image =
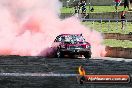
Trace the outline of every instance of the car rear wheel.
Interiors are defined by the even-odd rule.
[[[63,53],[59,50],[57,50],[57,57],[59,58],[63,58],[64,57]]]

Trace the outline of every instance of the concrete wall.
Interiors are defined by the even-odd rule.
[[[114,1],[113,3],[114,0],[90,0],[91,5],[114,5]],[[87,0],[88,2],[90,1],[88,0]]]
[[[119,18],[120,20],[120,13],[121,15],[120,11],[119,13],[112,12],[108,12],[106,13],[91,13],[85,17],[87,18],[85,19],[118,19]],[[73,15],[73,13],[62,13],[60,17],[62,18],[62,19]],[[126,15],[126,19],[132,19],[132,12],[127,12]]]
[[[116,47],[106,47],[106,53],[107,51],[106,57],[110,57],[123,58],[132,58],[132,48],[128,48]]]
[[[132,58],[132,48],[128,48],[116,47],[108,47],[107,45],[106,49],[106,53],[107,51],[106,57],[114,57],[119,58],[117,57],[122,58]],[[105,33],[104,35],[104,39],[111,39],[124,40],[128,40],[132,41],[132,35],[126,34],[112,33]]]
[[[88,18],[88,16],[85,18],[96,19],[118,19],[119,18],[120,19],[121,12],[117,13],[113,12],[109,12],[105,13],[90,13]],[[127,12],[126,15],[126,19],[132,19],[132,12]]]
[[[113,3],[114,0],[87,0],[87,5],[88,5],[90,1],[91,5],[114,5],[114,1]],[[69,0],[59,0],[62,1],[64,7],[65,6],[68,4],[66,2]],[[71,0],[70,0],[69,5],[73,3],[74,0]],[[76,1],[81,1],[79,0],[75,0]]]
[[[105,33],[104,35],[103,33],[104,39],[111,39],[124,40],[128,40],[132,41],[132,34],[126,34],[114,33]]]

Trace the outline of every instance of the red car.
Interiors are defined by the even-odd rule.
[[[91,47],[90,43],[86,42],[82,35],[83,34],[62,34],[58,36],[57,35],[56,39],[55,39],[53,44],[52,47],[54,47],[54,53],[56,57],[61,58],[62,58],[67,55],[71,57],[75,55],[82,55],[86,58],[91,58]]]

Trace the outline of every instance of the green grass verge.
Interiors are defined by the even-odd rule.
[[[125,28],[123,31],[121,28],[121,22],[116,23],[118,22],[109,22],[111,23],[107,22],[102,22],[102,25],[101,22],[83,22],[81,23],[87,27],[91,27],[90,28],[102,33],[115,33],[128,34],[130,32],[132,32],[132,22],[127,22],[125,26]]]
[[[132,41],[127,40],[123,40],[109,39],[105,39],[103,43],[104,45],[114,47],[121,47],[128,48],[132,48]]]
[[[115,12],[115,7],[113,6],[93,6],[94,8],[94,12],[90,12],[92,13],[96,13],[109,12]],[[74,13],[74,7],[70,8],[62,7],[61,9],[61,13]],[[124,8],[123,6],[119,6],[119,10],[117,11],[121,11],[125,9]],[[87,6],[87,11],[89,14],[89,6]],[[127,8],[126,10],[128,10]],[[81,10],[80,9],[80,11],[81,11]]]
[[[90,27],[92,29],[102,33],[115,33],[128,34],[130,32],[132,32],[132,22],[127,22],[127,25],[125,30],[122,30],[121,27],[121,22],[118,23],[118,25],[117,27],[117,23],[115,22],[111,22],[108,27],[108,22],[102,22],[102,26],[100,22],[94,22],[94,24],[91,22],[82,22],[82,25],[83,23],[86,27]],[[121,47],[128,48],[132,48],[132,41],[127,40],[123,40],[109,39],[105,39],[103,43],[104,45],[114,47]],[[118,29],[118,30],[115,29],[118,27]]]

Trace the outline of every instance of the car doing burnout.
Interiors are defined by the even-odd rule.
[[[52,45],[54,48],[54,55],[59,58],[61,58],[67,55],[70,57],[77,55],[82,55],[86,58],[91,58],[91,47],[90,43],[86,42],[82,35],[83,34],[62,34],[58,36],[57,36],[55,40],[54,41],[53,45]]]

